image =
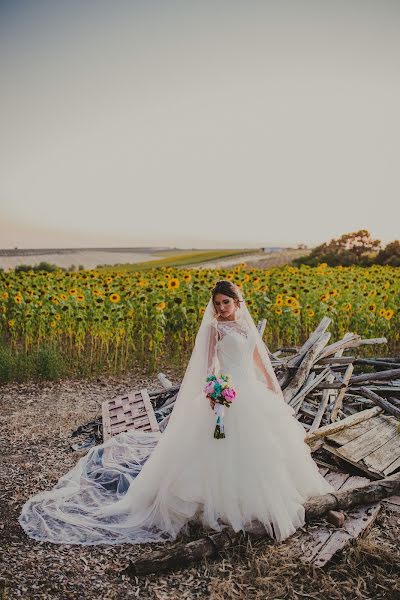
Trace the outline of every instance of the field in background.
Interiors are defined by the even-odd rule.
[[[259,255],[260,251],[256,250],[242,249],[233,249],[231,250],[197,250],[189,251],[185,250],[177,251],[163,252],[163,257],[158,259],[153,259],[149,261],[132,264],[120,265],[121,271],[131,271],[146,270],[161,267],[197,267],[207,265],[214,269],[215,265],[210,263],[217,263],[221,262],[225,259],[231,259],[233,263],[237,264],[243,259],[251,259]],[[101,271],[111,271],[112,267],[102,267]]]
[[[385,354],[399,353],[400,321],[400,272],[396,267],[328,267],[325,263],[316,268],[287,266],[268,269],[248,269],[243,263],[232,269],[189,269],[170,267],[131,271],[119,269],[107,273],[96,270],[73,272],[0,272],[0,381],[43,377],[52,378],[70,375],[90,376],[102,372],[119,373],[128,371],[133,366],[145,367],[151,372],[170,364],[181,368],[189,357],[199,325],[213,285],[219,279],[230,279],[242,288],[254,320],[268,319],[264,339],[272,350],[280,346],[300,345],[326,314],[333,320],[330,330],[335,341],[350,330],[366,337],[387,337],[389,343],[371,351]]]
[[[223,249],[201,250],[191,250],[172,248],[116,248],[34,249],[0,250],[0,268],[5,270],[14,269],[18,266],[23,265],[35,266],[43,262],[56,265],[64,269],[78,268],[91,269],[108,269],[114,266],[124,268],[128,270],[145,269],[160,266],[179,266],[194,265],[201,262],[222,259],[228,257],[257,254],[258,250],[250,249]]]

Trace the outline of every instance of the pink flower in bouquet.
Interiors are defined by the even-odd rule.
[[[232,388],[226,388],[222,391],[222,395],[228,402],[232,402],[236,396],[236,393],[234,389]]]
[[[213,381],[209,381],[206,386],[205,389],[205,391],[206,395],[210,394],[214,392],[214,383]]]

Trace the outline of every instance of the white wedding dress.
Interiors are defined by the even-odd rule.
[[[180,414],[170,421],[163,433],[142,433],[135,431],[121,434],[90,450],[69,473],[62,477],[52,490],[42,492],[27,501],[20,517],[20,523],[28,535],[36,539],[59,543],[98,544],[137,543],[172,540],[185,529],[190,520],[199,520],[206,529],[219,530],[228,525],[236,531],[262,526],[270,536],[280,541],[293,534],[305,521],[304,502],[310,497],[334,491],[333,487],[321,476],[304,439],[305,430],[295,417],[293,409],[274,391],[268,390],[257,374],[253,363],[254,336],[240,321],[218,323],[219,337],[216,347],[221,372],[231,374],[237,395],[231,406],[225,409],[225,439],[214,439],[215,416],[203,392],[192,400],[189,419]]]

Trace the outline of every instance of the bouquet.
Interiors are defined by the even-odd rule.
[[[236,392],[232,385],[231,376],[227,374],[221,374],[220,377],[213,375],[208,376],[206,385],[204,389],[206,396],[213,399],[216,403],[214,409],[216,416],[216,423],[214,433],[214,438],[218,439],[225,438],[224,423],[224,407],[229,407],[236,396]]]

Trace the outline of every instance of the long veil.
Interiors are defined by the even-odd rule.
[[[204,386],[209,370],[219,368],[216,349],[217,323],[212,297],[210,297],[195,342],[168,424],[164,432],[144,433],[135,430],[120,434],[93,448],[79,460],[75,467],[61,478],[53,489],[41,492],[29,499],[23,507],[19,522],[29,536],[42,541],[88,545],[99,544],[140,543],[173,540],[199,510],[194,488],[199,475],[191,471],[196,452],[201,448],[213,417],[204,397]],[[259,363],[254,365],[261,378],[260,366],[264,368],[277,393],[285,403],[270,361],[267,349],[248,310],[239,288],[237,288],[240,300],[239,316],[247,325],[256,342]],[[186,470],[183,488],[177,487],[182,475],[182,464]],[[211,523],[214,516],[211,511],[208,516]],[[207,479],[207,472],[203,471],[202,477]]]

